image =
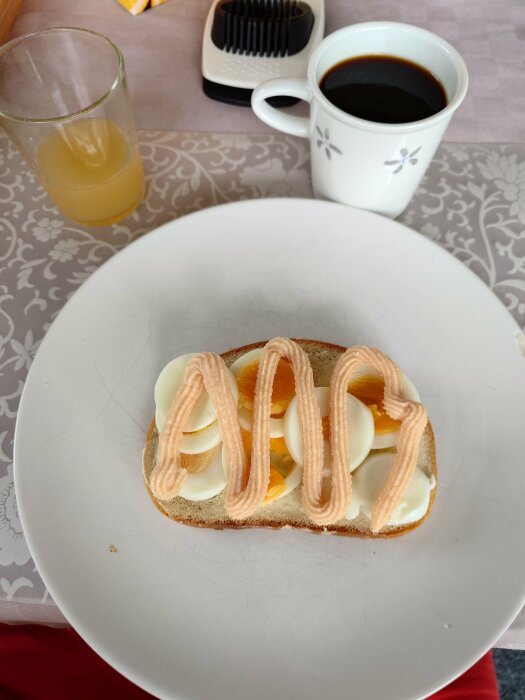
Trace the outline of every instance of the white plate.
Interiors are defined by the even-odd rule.
[[[15,480],[24,531],[39,572],[66,617],[97,652],[130,679],[160,697],[192,700],[369,699],[410,700],[428,694],[467,668],[497,639],[518,611],[525,594],[525,478],[522,473],[525,450],[525,362],[516,343],[517,326],[492,293],[458,261],[421,236],[387,219],[329,203],[299,200],[261,200],[214,208],[173,222],[133,244],[98,270],[71,299],[50,329],[33,364],[20,406],[15,449]],[[297,532],[197,530],[171,523],[156,511],[145,492],[140,469],[144,433],[153,413],[153,385],[160,368],[175,355],[207,349],[217,351],[282,334],[347,344],[368,343],[388,352],[413,380],[429,410],[437,437],[440,481],[434,513],[420,529],[401,539],[371,542]]]

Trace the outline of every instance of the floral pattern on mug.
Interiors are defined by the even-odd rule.
[[[316,124],[316,130],[318,133],[319,137],[316,143],[318,148],[324,148],[325,153],[328,160],[331,160],[331,153],[332,151],[338,154],[338,155],[342,155],[342,151],[336,146],[332,143],[330,137],[328,128],[324,128],[324,133]]]
[[[384,161],[384,165],[391,166],[397,166],[393,172],[393,174],[398,174],[408,162],[412,165],[417,165],[418,159],[414,157],[420,150],[421,146],[410,153],[406,148],[400,149],[400,157],[399,159]]]

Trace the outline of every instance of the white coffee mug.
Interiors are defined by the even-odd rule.
[[[464,98],[468,83],[468,73],[463,59],[451,45],[432,33],[414,26],[391,22],[368,22],[345,27],[326,37],[315,50],[308,63],[307,79],[279,78],[262,83],[253,91],[252,108],[260,119],[278,130],[310,139],[312,178],[314,195],[394,217],[404,210],[414,193],[434,154],[453,114]],[[319,84],[330,68],[350,58],[370,55],[386,55],[406,59],[425,68],[438,79],[446,92],[447,106],[432,116],[418,121],[396,124],[372,122],[347,114],[332,104],[321,91]],[[265,100],[276,95],[297,97],[310,103],[310,117],[291,116],[270,106]]]

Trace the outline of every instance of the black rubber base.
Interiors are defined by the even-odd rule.
[[[251,103],[252,89],[242,88],[238,88],[214,82],[203,77],[203,91],[209,98],[229,104],[237,106],[250,107]],[[284,96],[277,96],[268,99],[269,104],[275,107],[289,107],[300,101],[296,98]]]

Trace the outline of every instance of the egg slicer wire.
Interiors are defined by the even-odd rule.
[[[269,79],[283,77],[302,78],[306,76],[308,62],[311,54],[323,37],[325,20],[324,0],[309,0],[305,2],[293,0],[218,0],[212,3],[205,24],[202,49],[202,64],[203,90],[208,97],[237,106],[250,106],[252,90],[259,84]],[[269,100],[274,106],[285,106],[296,103],[298,99],[287,97],[276,97]]]

